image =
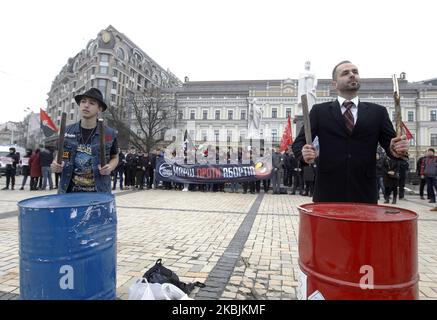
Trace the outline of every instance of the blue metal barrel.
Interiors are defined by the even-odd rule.
[[[115,200],[113,195],[105,193],[71,193],[59,195],[51,195],[27,199],[19,202],[19,242],[20,270],[20,295],[23,300],[37,299],[42,300],[48,299],[65,300],[100,299],[116,299],[116,232],[117,222]]]

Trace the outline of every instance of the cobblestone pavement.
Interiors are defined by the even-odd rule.
[[[237,193],[210,193],[155,190],[139,191],[116,191],[116,199],[118,220],[117,265],[117,296],[121,299],[127,299],[129,286],[159,259],[163,258],[164,265],[175,271],[183,282],[201,281],[206,283],[208,287],[201,289],[197,288],[189,295],[196,299],[296,299],[298,249],[297,245],[298,223],[298,212],[296,208],[299,204],[311,202],[309,197],[286,195],[260,194],[254,195]],[[15,190],[0,191],[0,299],[19,299],[18,214],[17,202],[27,198],[55,193],[55,190],[34,192]],[[437,212],[428,211],[432,206],[417,196],[408,196],[405,200],[398,201],[398,206],[418,212],[419,245],[420,299],[437,299]],[[0,187],[4,186],[4,176],[0,181]]]

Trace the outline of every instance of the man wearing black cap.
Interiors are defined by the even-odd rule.
[[[95,88],[91,88],[83,94],[75,96],[75,100],[79,106],[81,120],[67,127],[65,133],[63,160],[61,165],[54,161],[51,166],[53,171],[58,173],[62,172],[58,193],[81,192],[111,192],[111,179],[110,174],[116,167],[118,163],[118,158],[117,133],[113,128],[105,127],[104,137],[105,145],[106,165],[102,167],[99,162],[100,156],[100,150],[99,146],[100,140],[99,133],[97,129],[97,121],[98,111],[102,112],[106,110],[107,106],[100,91]]]

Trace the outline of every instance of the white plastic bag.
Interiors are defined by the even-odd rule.
[[[144,278],[139,279],[129,287],[129,300],[193,300],[192,298],[188,297],[188,295],[180,289],[174,285],[169,283],[160,284],[158,283],[150,283]]]
[[[162,284],[162,291],[169,301],[170,300],[193,300],[192,298],[188,297],[188,295],[180,289],[174,285],[169,283],[166,283]]]
[[[128,299],[131,300],[156,300],[151,287],[150,285],[145,278],[141,278],[143,279],[139,279],[129,287],[129,295]]]
[[[164,292],[162,287],[163,285],[159,283],[149,283],[151,290],[152,291],[155,298],[155,300],[171,300]]]

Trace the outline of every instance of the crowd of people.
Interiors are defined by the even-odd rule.
[[[50,190],[58,188],[60,174],[55,174],[55,179],[53,179],[52,173],[50,167],[54,157],[54,148],[41,146],[34,150],[30,149],[26,149],[26,153],[22,155],[19,154],[13,146],[9,150],[9,154],[5,156],[12,159],[6,166],[5,174],[6,178],[6,186],[1,190],[15,190],[15,178],[17,174],[17,169],[20,168],[20,172],[23,177],[19,190],[24,190],[28,181],[29,181],[29,188],[31,191],[42,190],[46,190],[48,185]]]
[[[165,155],[159,148],[149,153],[132,148],[128,150],[119,150],[118,156],[119,160],[117,166],[111,173],[112,189],[129,190],[157,189],[155,188],[182,190],[210,192],[225,192],[225,188],[229,187],[231,193],[238,193],[241,188],[243,194],[249,193],[253,194],[261,192],[261,184],[265,194],[272,190],[273,194],[287,193],[286,188],[291,189],[290,194],[298,194],[306,196],[312,196],[316,171],[314,167],[296,159],[291,150],[281,153],[274,149],[272,154],[273,170],[270,179],[245,182],[194,184],[188,184],[164,181],[157,181],[155,175],[156,159]],[[54,173],[54,179],[50,165],[54,160],[56,153],[52,147],[41,147],[34,150],[28,148],[25,155],[20,155],[11,147],[8,157],[12,158],[11,164],[6,167],[6,185],[2,190],[15,189],[15,181],[18,165],[21,169],[22,180],[20,190],[24,190],[27,183],[30,190],[58,189],[60,173]],[[237,156],[241,162],[241,154]]]
[[[156,185],[155,176],[154,174],[157,157],[163,156],[161,150],[157,149],[153,152],[148,153],[142,151],[138,151],[134,148],[129,149],[131,150],[125,151],[119,150],[118,156],[119,158],[118,164],[111,174],[112,178],[112,190],[116,189],[117,184],[119,185],[119,189],[150,189]]]
[[[164,181],[157,181],[154,172],[157,158],[164,157],[164,152],[157,148],[154,152],[148,153],[137,151],[133,148],[127,151],[119,151],[119,163],[116,168],[112,173],[112,188],[114,191],[117,187],[121,190],[130,189],[145,189],[160,188],[168,190],[174,189],[184,191],[223,192],[228,187],[230,193],[239,193],[240,188],[243,194],[251,193],[252,194],[258,193],[262,190],[267,194],[270,189],[273,194],[288,193],[287,189],[291,189],[290,194],[299,194],[305,196],[312,196],[316,172],[316,168],[296,159],[291,150],[284,152],[280,152],[276,149],[273,149],[272,156],[272,164],[273,168],[271,177],[268,179],[244,182],[216,183],[194,184],[196,183],[183,183]],[[242,157],[241,152],[233,154],[231,152],[226,159],[229,164],[235,156],[236,163],[241,162]]]
[[[383,153],[376,152],[376,169],[377,183],[378,201],[382,193],[384,199],[384,203],[389,203],[392,199],[392,204],[396,204],[398,199],[404,199],[405,193],[405,184],[409,170],[409,164],[407,160],[403,159],[389,158]]]
[[[164,157],[164,152],[159,148],[149,153],[132,148],[128,150],[119,150],[118,156],[119,160],[117,166],[111,173],[112,189],[129,190],[137,190],[161,188],[167,190],[183,190],[209,192],[224,192],[227,186],[230,193],[238,193],[241,188],[243,194],[249,193],[254,194],[263,191],[268,194],[270,190],[274,194],[296,194],[312,197],[314,190],[314,183],[317,173],[317,160],[311,165],[295,157],[291,148],[285,152],[280,152],[276,149],[272,149],[272,174],[269,179],[244,182],[197,184],[188,184],[156,180],[155,171],[157,158]],[[20,155],[12,147],[8,156],[12,159],[11,164],[6,167],[6,185],[2,190],[15,189],[15,180],[18,164],[21,169],[22,180],[20,190],[24,190],[28,182],[30,191],[39,190],[54,189],[58,188],[60,174],[56,173],[54,179],[50,166],[56,154],[53,148],[40,146],[34,150],[28,148],[25,155]],[[384,199],[384,203],[396,204],[397,199],[403,199],[405,195],[405,186],[410,170],[408,160],[389,158],[382,152],[376,152],[376,168],[378,201],[381,195]],[[434,149],[429,148],[424,156],[418,159],[416,171],[420,180],[419,193],[421,199],[425,199],[425,191],[429,203],[436,203],[437,181],[437,159]]]

